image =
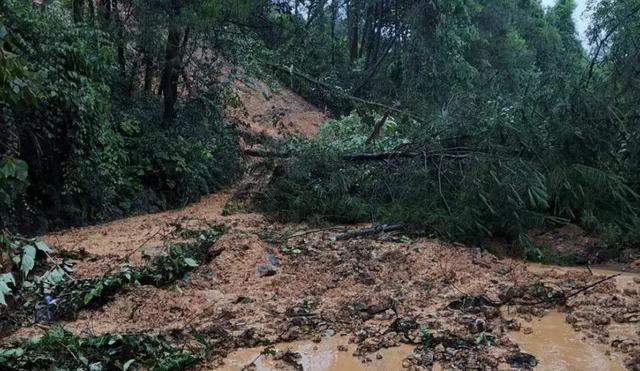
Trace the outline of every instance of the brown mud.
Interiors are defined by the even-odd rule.
[[[176,231],[223,222],[229,231],[216,242],[221,255],[197,268],[171,287],[138,286],[121,293],[101,308],[81,311],[75,320],[62,324],[72,332],[117,333],[140,331],[167,334],[178,342],[187,340],[194,330],[212,342],[212,350],[198,369],[240,369],[252,363],[253,369],[360,369],[486,369],[531,368],[535,363],[522,351],[535,355],[541,369],[565,369],[640,368],[640,277],[630,273],[598,283],[608,272],[529,265],[507,257],[499,257],[479,249],[426,238],[412,239],[394,232],[363,239],[335,240],[341,229],[352,229],[356,226],[333,226],[338,228],[314,230],[305,225],[276,223],[263,215],[229,208],[238,192],[237,188],[204,197],[183,209],[128,218],[96,226],[76,228],[43,236],[46,242],[75,261],[75,277],[97,277],[129,258],[132,264],[141,264],[143,255],[162,254],[164,242],[181,238]],[[285,90],[263,93],[264,85],[253,93],[240,94],[250,129],[269,135],[296,134],[312,135],[325,115]],[[290,110],[278,116],[286,124],[274,132],[271,120],[261,118],[274,113],[280,103]],[[34,335],[48,327],[40,325],[19,330],[11,339]],[[595,355],[602,355],[601,364],[589,361]],[[257,356],[267,347],[280,349],[267,351],[270,355]],[[287,129],[289,119],[295,127]]]

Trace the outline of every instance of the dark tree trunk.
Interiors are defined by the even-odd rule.
[[[95,7],[94,0],[87,0],[89,15],[89,23],[93,25],[95,20],[95,16],[96,12],[95,11]]]
[[[151,91],[155,69],[153,64],[153,60],[149,57],[146,55],[142,58],[144,58],[144,91],[148,92]]]
[[[336,24],[338,16],[339,0],[331,0],[331,21],[330,28],[332,44],[331,49],[332,50],[331,55],[331,64],[334,65],[335,63],[335,32]]]
[[[101,23],[104,28],[108,27],[110,23],[111,20],[112,4],[111,0],[99,0],[98,9],[98,15]]]
[[[350,60],[352,64],[358,57],[359,52],[358,43],[359,38],[358,31],[360,19],[360,14],[359,3],[355,0],[349,0],[347,4],[347,10],[348,36],[347,34]]]
[[[175,108],[175,104],[177,100],[177,88],[179,73],[179,63],[180,55],[179,50],[181,37],[181,33],[178,27],[173,23],[169,28],[167,39],[165,57],[165,64],[161,80],[161,89],[164,99],[163,125],[168,128],[172,126],[176,117]]]
[[[126,76],[126,58],[125,54],[126,44],[124,24],[120,15],[118,11],[117,1],[113,0],[112,5],[113,9],[110,9],[110,15],[113,15],[115,18],[115,24],[117,35],[118,35],[116,47],[117,51],[117,62],[120,67],[122,76]]]
[[[79,23],[83,21],[84,11],[84,0],[73,0],[72,4],[73,12],[73,19],[75,23]]]

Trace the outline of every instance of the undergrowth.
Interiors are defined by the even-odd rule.
[[[167,370],[183,369],[197,362],[200,358],[201,348],[195,352],[175,347],[163,336],[144,334],[131,334],[117,335],[107,334],[99,336],[92,335],[84,336],[77,336],[65,330],[61,327],[54,327],[42,335],[10,348],[0,348],[0,366],[18,370],[51,369],[53,365],[58,370],[129,370],[134,369]]]

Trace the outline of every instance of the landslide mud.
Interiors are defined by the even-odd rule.
[[[142,264],[142,254],[162,254],[164,243],[181,237],[177,231],[205,227],[211,223],[224,223],[230,230],[216,243],[221,252],[214,260],[197,268],[170,287],[139,286],[122,293],[101,308],[82,311],[76,320],[62,324],[73,332],[120,333],[139,331],[166,334],[179,344],[187,344],[194,330],[209,340],[212,348],[198,369],[243,367],[257,358],[254,367],[300,367],[327,364],[330,369],[398,369],[397,365],[409,369],[531,368],[534,355],[540,368],[577,364],[640,369],[640,316],[639,276],[628,273],[581,291],[613,272],[533,266],[475,248],[424,238],[413,239],[397,233],[343,241],[334,240],[341,230],[358,228],[354,226],[333,226],[325,231],[300,224],[279,224],[259,214],[229,208],[238,192],[233,189],[208,196],[182,209],[128,218],[96,226],[68,230],[45,236],[45,241],[75,262],[75,277],[96,277],[116,266],[127,256],[133,265]],[[272,91],[265,95],[254,89],[253,103],[245,98],[246,120],[273,135],[289,125],[274,130],[266,116],[279,113],[268,103],[280,100],[285,104],[288,98]],[[320,111],[299,104],[291,121],[300,133],[312,133],[323,118]],[[36,335],[47,328],[43,324],[20,330],[13,338]],[[563,301],[536,294],[535,287],[544,294],[574,295]],[[281,350],[269,356],[256,356],[269,346]],[[600,364],[588,361],[593,354],[604,354]],[[509,301],[505,293],[520,292],[516,301]]]

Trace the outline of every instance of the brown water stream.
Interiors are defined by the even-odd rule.
[[[581,333],[576,331],[565,321],[565,315],[557,311],[552,311],[541,318],[537,318],[525,325],[532,328],[532,333],[516,332],[509,333],[509,337],[520,345],[522,351],[532,354],[538,359],[539,363],[536,369],[543,370],[582,370],[586,371],[607,370],[625,370],[622,359],[619,355],[607,352],[606,346],[586,337]],[[353,356],[355,345],[349,344],[347,336],[333,336],[316,343],[309,341],[303,341],[279,344],[275,348],[281,351],[289,350],[301,354],[297,362],[302,365],[305,371],[338,370],[401,370],[403,360],[412,353],[413,346],[405,345],[395,348],[384,349],[370,356],[370,360],[363,363],[361,359]],[[260,356],[261,351],[265,348],[240,349],[228,356],[222,369],[228,371],[239,370],[253,362],[256,370],[272,370],[280,368],[286,364],[281,360],[276,360],[270,356]],[[533,264],[529,268],[531,272],[543,273],[551,269],[560,270],[585,269],[548,266]],[[638,274],[632,273],[623,273],[616,279],[619,286],[630,284]],[[610,330],[613,335],[634,330],[620,325],[612,325]],[[610,275],[622,272],[608,269],[592,269],[593,273],[599,275]],[[508,312],[504,311],[506,317],[510,316]]]

